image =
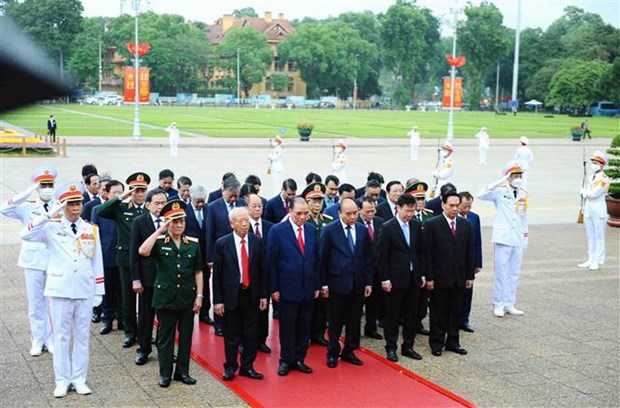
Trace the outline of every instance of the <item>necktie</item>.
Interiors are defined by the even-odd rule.
[[[47,213],[49,210],[49,205],[48,203],[44,203],[44,209]]]
[[[256,222],[255,225],[255,235],[260,238],[261,238],[260,227],[260,226],[258,222]]]
[[[72,223],[71,226],[71,228],[74,234],[77,234],[77,227],[75,223]]]
[[[234,208],[234,204],[233,203],[229,203],[229,212]]]
[[[409,228],[408,223],[404,223],[402,227],[403,229],[404,236],[408,246],[410,246],[410,239]]]
[[[288,214],[289,212],[289,203],[287,199],[285,202],[285,213]]]
[[[355,247],[351,231],[351,226],[347,224],[346,231],[347,229],[346,233],[349,246],[352,253],[356,252],[355,251]]]
[[[200,227],[202,228],[203,222],[202,210],[198,210],[196,213],[196,217]]]
[[[246,288],[250,286],[249,263],[249,259],[247,249],[245,243],[245,239],[241,239],[241,252],[242,274],[242,286]]]
[[[514,199],[515,198],[517,198],[517,190],[513,190]]]
[[[303,237],[303,233],[302,227],[298,227],[298,231],[297,238],[301,253],[305,256],[305,249]]]
[[[418,214],[416,214],[416,217],[418,221],[422,222],[422,216],[421,212],[418,212]]]
[[[367,221],[367,226],[369,234],[369,236],[371,241],[374,241],[374,232],[373,228],[372,223],[371,221]]]
[[[454,237],[456,236],[456,227],[455,222],[453,219],[450,224],[451,226],[451,232]]]
[[[156,229],[159,229],[161,225],[161,219],[157,218],[155,221],[156,225]]]

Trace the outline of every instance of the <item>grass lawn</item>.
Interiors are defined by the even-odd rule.
[[[331,110],[301,109],[293,110],[279,109],[171,107],[143,106],[140,111],[141,132],[144,137],[164,137],[168,135],[163,129],[175,120],[180,130],[213,137],[267,137],[275,135],[282,128],[286,128],[285,137],[297,137],[296,125],[299,120],[308,120],[316,125],[311,137],[324,137],[407,138],[406,134],[413,124],[417,125],[423,138],[437,138],[446,136],[448,112],[418,112],[363,110]],[[132,135],[134,108],[127,106],[37,105],[1,114],[0,119],[12,124],[39,134],[46,134],[46,121],[50,114],[54,114],[58,123],[58,136],[109,136],[124,137]],[[523,135],[534,138],[570,138],[569,128],[580,125],[583,118],[572,118],[562,114],[547,119],[543,113],[520,113],[516,116],[509,115],[497,116],[490,112],[454,112],[455,137],[472,138],[481,126],[486,126],[492,138],[514,138]],[[620,118],[594,117],[588,120],[594,137],[612,137],[620,133]]]

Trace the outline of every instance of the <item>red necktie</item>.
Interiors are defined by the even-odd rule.
[[[289,212],[289,203],[287,199],[285,202],[285,213],[288,214]]]
[[[372,226],[372,222],[371,221],[367,221],[368,230],[371,241],[374,241],[374,231]]]
[[[241,252],[242,274],[242,286],[246,288],[249,287],[250,282],[249,267],[249,259],[245,243],[245,239],[241,239]]]
[[[301,253],[305,256],[305,250],[303,237],[302,232],[303,231],[301,227],[298,227],[298,233],[297,238]]]
[[[255,225],[255,235],[260,238],[261,238],[260,227],[259,229],[259,225],[258,221]]]
[[[456,229],[455,222],[453,219],[450,224],[451,226],[451,231],[453,236],[455,237],[456,235]]]

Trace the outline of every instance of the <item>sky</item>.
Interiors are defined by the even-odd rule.
[[[271,11],[275,18],[281,12],[289,19],[302,19],[303,17],[324,18],[337,15],[349,11],[359,12],[369,10],[375,13],[385,12],[396,0],[314,0],[310,1],[274,0],[227,0],[223,1],[207,0],[141,0],[142,4],[159,14],[179,14],[190,20],[212,23],[224,14],[246,7],[253,7],[260,17],[266,11]],[[532,27],[539,27],[546,29],[553,21],[562,16],[564,7],[574,5],[587,11],[601,15],[606,22],[620,29],[620,0],[521,0],[521,28]],[[131,12],[132,0],[82,0],[85,16],[90,17],[99,16],[117,17],[123,7],[126,12]],[[429,8],[440,21],[448,21],[450,9],[454,6],[454,0],[417,0],[418,5]],[[517,20],[518,0],[489,0],[498,7],[504,16],[504,25],[515,29]],[[479,4],[481,0],[471,0],[475,4]],[[467,2],[460,0],[461,6]]]

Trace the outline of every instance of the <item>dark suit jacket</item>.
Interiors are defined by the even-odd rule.
[[[462,218],[456,216],[456,237],[452,236],[451,230],[444,216],[440,214],[430,219],[425,225],[424,231],[425,237],[427,272],[427,281],[434,281],[435,287],[443,288],[460,287],[465,287],[465,280],[474,280],[473,242],[471,232],[471,224]]]
[[[471,211],[467,216],[467,220],[471,223],[472,236],[474,249],[474,268],[482,268],[482,256],[481,233],[481,227],[479,215]]]
[[[384,222],[384,219],[380,217],[375,215],[372,220],[373,232],[372,251],[371,249],[373,260],[373,268],[376,269],[377,259],[378,261],[378,240],[380,231],[382,226]],[[364,221],[361,216],[357,220],[368,229]],[[376,282],[378,280],[378,273],[373,273]]]
[[[116,222],[102,217],[99,217],[97,211],[100,205],[93,207],[91,213],[91,222],[99,227],[99,231],[103,257],[103,264],[105,268],[117,267],[116,249],[117,247],[117,229]]]
[[[206,231],[205,233],[207,214],[207,208],[205,205],[202,209],[202,224],[199,225],[196,215],[193,208],[191,204],[186,207],[186,225],[184,233],[188,236],[198,239],[201,252],[202,255],[206,254]]]
[[[101,204],[101,200],[98,196],[91,200],[89,201],[84,204],[81,216],[81,218],[87,221],[91,222],[92,209],[96,206],[100,205]],[[85,193],[83,193],[87,195],[89,194]]]
[[[155,228],[150,211],[135,218],[132,225],[131,231],[129,255],[130,259],[131,277],[132,281],[139,279],[144,287],[153,287],[157,273],[155,258],[151,256],[145,258],[138,253],[139,248],[146,239],[155,232]]]
[[[319,268],[321,275],[322,286],[328,286],[330,292],[341,294],[363,294],[365,286],[372,286],[373,274],[373,267],[372,246],[367,228],[363,224],[357,223],[353,226],[356,235],[355,244],[355,251],[351,251],[346,235],[341,222],[338,220],[326,225],[323,229],[319,245]]]
[[[88,191],[84,191],[82,195],[83,196],[83,200],[82,202],[84,205],[91,201],[90,195],[89,195]],[[101,205],[101,202],[100,203]]]
[[[207,263],[213,262],[213,254],[215,243],[218,239],[232,232],[229,220],[229,214],[226,203],[223,198],[220,198],[207,205],[206,218],[206,228],[205,232],[206,242],[206,254],[205,258]],[[235,204],[237,207],[245,205],[244,201],[240,199]]]
[[[270,293],[279,291],[282,300],[293,302],[313,301],[314,297],[314,291],[320,290],[320,278],[318,268],[318,246],[315,227],[307,223],[304,226],[304,241],[305,255],[302,255],[297,238],[289,221],[273,225],[267,239],[267,259]]]
[[[233,232],[217,240],[214,251],[213,274],[213,304],[223,303],[226,309],[231,310],[235,310],[237,306],[238,296],[241,278],[241,272],[239,268],[239,260],[236,251]],[[262,240],[252,234],[248,234],[246,237],[249,248],[249,263],[250,283],[249,288],[253,303],[256,305],[258,313],[258,305],[261,298],[266,299],[268,295],[266,276],[264,272],[264,245]]]
[[[443,212],[441,199],[439,196],[427,201],[424,207],[433,211],[432,217],[434,217],[438,215],[442,215]]]
[[[339,217],[339,212],[340,204],[339,202],[329,207],[323,211],[323,214],[331,216],[334,219],[338,219]]]
[[[222,192],[220,188],[209,193],[207,200],[207,204],[209,204],[212,202],[213,202],[222,197]]]
[[[262,238],[265,243],[266,241],[270,230],[274,224],[269,221],[263,219],[261,222],[262,226],[261,237]],[[250,228],[249,232],[253,234],[255,234],[255,223],[251,218],[250,221]]]
[[[399,217],[392,217],[392,219],[384,222],[379,235],[378,250],[378,270],[381,282],[390,280],[393,288],[398,289],[405,289],[410,287],[411,285],[420,286],[422,282],[421,277],[427,274],[424,253],[424,244],[421,225],[417,220],[412,219],[409,223],[410,245],[407,245]]]
[[[166,196],[168,201],[179,198],[178,194],[178,190],[175,189],[171,187],[168,191],[165,191]]]
[[[386,201],[378,205],[377,204],[376,211],[377,209],[376,215],[382,218],[386,221],[394,217],[394,215],[392,212],[391,208],[391,204],[388,199]]]
[[[357,188],[355,193],[355,197],[356,199],[361,197],[364,196],[365,192],[365,186],[362,187],[358,188]],[[380,202],[387,199],[387,195],[385,190],[381,188],[380,193],[380,197],[379,202]]]
[[[269,221],[274,224],[280,223],[287,214],[282,200],[281,194],[278,195],[268,200],[263,213],[263,218]]]

